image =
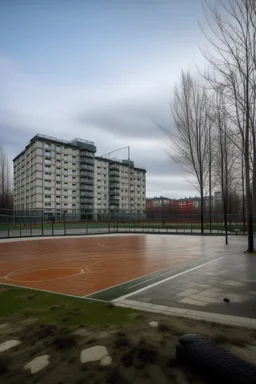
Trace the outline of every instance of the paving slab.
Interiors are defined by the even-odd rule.
[[[207,264],[199,268],[189,270],[181,276],[173,277],[164,281],[142,289],[136,292],[124,296],[124,304],[128,300],[132,301],[135,308],[137,302],[151,304],[159,307],[165,307],[185,309],[191,311],[202,311],[220,315],[232,316],[235,320],[241,318],[246,318],[256,324],[256,301],[255,297],[256,287],[256,255],[244,253],[246,246],[246,238],[240,238],[232,237],[228,246],[223,246],[225,252],[216,254],[216,259]],[[218,258],[223,253],[224,257]],[[205,251],[207,258],[207,247]],[[152,309],[157,310],[153,305]]]

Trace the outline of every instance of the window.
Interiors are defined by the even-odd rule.
[[[72,172],[75,173],[76,173],[76,170],[73,169]]]
[[[76,207],[76,204],[72,204],[72,207]]]
[[[60,206],[60,203],[56,203],[56,206]]]
[[[72,158],[75,159],[76,159],[76,156],[73,155]]]
[[[72,197],[72,200],[76,200],[76,197]]]
[[[64,164],[67,165],[69,163],[66,161],[64,161]]]
[[[51,198],[51,195],[45,195],[45,198]]]
[[[65,203],[64,206],[65,206],[69,205]]]
[[[72,193],[76,193],[76,190],[72,190]]]
[[[73,183],[72,186],[76,186],[76,183]]]
[[[75,180],[76,178],[76,176],[72,176],[72,179]]]
[[[57,181],[56,184],[59,185],[60,183],[60,181]]]
[[[76,163],[73,162],[72,165],[75,166],[76,166]]]
[[[49,187],[45,187],[45,191],[51,191],[51,188]],[[33,189],[32,187],[31,189]]]
[[[51,203],[45,203],[45,206],[51,206]]]
[[[67,192],[69,190],[65,189],[64,188],[64,192]]]

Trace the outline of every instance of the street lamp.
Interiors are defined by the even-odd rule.
[[[66,213],[69,211],[65,210],[63,213],[64,217],[64,235],[66,235]]]

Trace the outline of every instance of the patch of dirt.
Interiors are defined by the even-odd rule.
[[[143,318],[138,318],[134,324],[123,327],[106,327],[86,326],[78,328],[69,329],[52,324],[47,325],[26,319],[9,323],[0,322],[0,343],[10,339],[17,339],[21,341],[20,345],[0,355],[0,382],[11,384],[29,384],[33,383],[44,384],[80,384],[84,383],[97,384],[189,384],[207,384],[207,381],[191,368],[184,365],[176,359],[176,346],[179,336],[188,333],[197,333],[215,341],[236,355],[256,365],[256,348],[255,331],[212,324],[185,319],[181,319],[154,314],[143,314]],[[80,359],[80,354],[82,350],[97,345],[106,346],[113,363],[107,367],[100,366],[100,362],[81,364]],[[50,364],[36,375],[31,375],[29,371],[23,371],[24,366],[33,359],[44,354],[50,354]],[[159,328],[153,328],[148,325],[149,321],[159,321]]]

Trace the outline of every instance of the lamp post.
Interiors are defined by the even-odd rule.
[[[67,211],[66,209],[63,213],[64,223],[64,237],[66,234],[66,215]]]

